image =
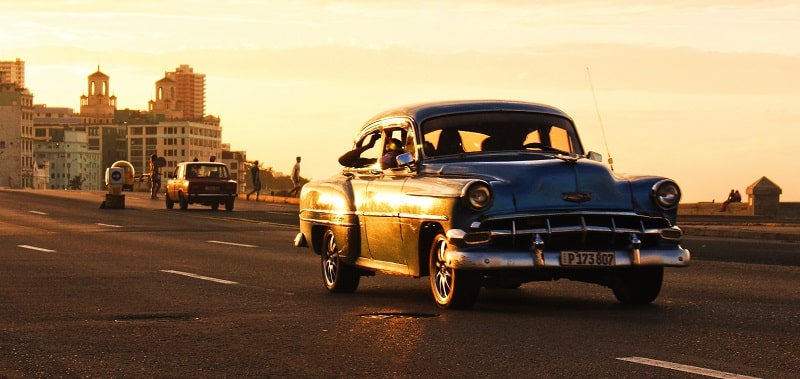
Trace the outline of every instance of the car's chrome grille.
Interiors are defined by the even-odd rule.
[[[603,248],[623,248],[629,245],[631,236],[636,235],[644,245],[660,240],[661,230],[672,227],[667,219],[633,214],[601,213],[575,213],[569,214],[528,215],[523,216],[491,218],[474,225],[478,230],[490,232],[494,244],[529,246],[532,240],[538,235],[549,248],[578,249],[590,247],[594,249]]]

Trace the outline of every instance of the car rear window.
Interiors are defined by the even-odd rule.
[[[192,164],[187,166],[187,178],[218,178],[229,179],[229,173],[227,167],[223,165]]]

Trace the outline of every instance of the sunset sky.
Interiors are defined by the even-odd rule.
[[[723,201],[732,187],[741,191],[764,175],[783,188],[782,201],[800,201],[800,176],[797,161],[800,149],[800,1],[739,0],[672,0],[639,2],[626,0],[546,1],[515,0],[351,1],[172,0],[104,1],[0,0],[0,61],[25,60],[26,82],[37,104],[79,109],[79,99],[87,90],[87,77],[98,68],[107,75],[119,109],[144,109],[155,94],[155,82],[183,63],[206,75],[206,113],[221,117],[224,142],[280,172],[289,173],[297,155],[303,156],[302,176],[313,179],[334,175],[341,169],[335,159],[349,148],[357,128],[371,116],[389,107],[422,101],[483,98],[533,101],[553,105],[573,115],[585,148],[613,157],[617,173],[654,174],[672,177],[682,186],[685,202]]]

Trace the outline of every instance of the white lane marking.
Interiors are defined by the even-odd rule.
[[[694,366],[686,365],[665,361],[651,359],[640,357],[627,357],[623,358],[618,358],[616,359],[636,363],[665,368],[684,372],[718,378],[733,379],[757,379],[759,378],[749,376],[730,373]]]
[[[213,243],[227,245],[243,247],[257,247],[254,245],[242,244],[230,242],[220,241],[212,240],[210,240],[206,242]]]
[[[49,249],[43,248],[27,245],[18,245],[18,247],[33,250],[43,252],[51,253],[56,252],[55,250],[51,250]]]
[[[210,277],[200,275],[196,274],[178,271],[170,270],[160,270],[161,272],[173,274],[180,275],[203,280],[219,283],[232,285],[233,284],[238,284],[237,282],[221,279]]]
[[[111,224],[100,223],[96,223],[96,225],[101,226],[113,228],[121,228],[124,226]]]
[[[39,211],[35,211],[32,210],[28,212],[31,213],[39,215],[47,215],[47,213]]]

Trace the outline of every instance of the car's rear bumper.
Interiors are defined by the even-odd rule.
[[[234,194],[220,194],[200,193],[191,193],[187,196],[191,199],[212,199],[216,198],[221,199],[225,199],[236,198],[238,194],[232,193]]]

